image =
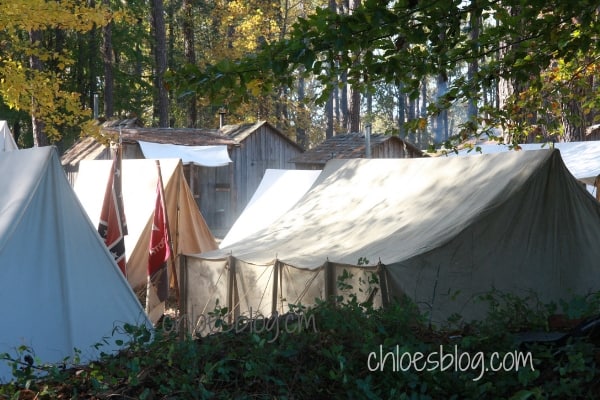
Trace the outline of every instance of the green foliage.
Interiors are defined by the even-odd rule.
[[[443,78],[449,87],[427,106],[428,117],[433,118],[456,104],[475,100],[482,108],[480,113],[472,119],[461,124],[458,135],[448,139],[455,143],[488,127],[501,127],[521,142],[530,136],[560,135],[564,119],[577,126],[589,126],[596,115],[592,111],[599,98],[596,90],[589,90],[598,62],[593,45],[598,35],[597,4],[585,1],[575,9],[568,0],[522,2],[518,0],[465,2],[385,1],[368,0],[346,15],[324,7],[294,22],[285,39],[270,43],[252,54],[230,60],[187,66],[170,72],[168,80],[179,92],[198,93],[217,103],[225,101],[233,107],[260,93],[268,94],[277,86],[292,88],[298,75],[312,76],[319,84],[320,89],[314,92],[316,104],[324,104],[332,91],[342,85],[339,76],[347,76],[347,82],[362,93],[372,92],[377,85],[391,84],[401,88],[408,98],[417,99],[426,78]],[[495,92],[499,85],[514,86],[514,95],[502,98],[506,101],[502,108],[484,103],[484,97],[496,96]],[[417,116],[405,126],[413,133],[423,129],[423,116]],[[479,36],[471,37],[471,18],[474,13],[481,21]],[[559,79],[553,79],[556,63],[566,65],[561,70],[565,74]],[[476,61],[478,66],[472,77],[465,74],[468,65]],[[535,130],[541,126],[544,131],[538,135]],[[583,89],[574,93],[574,86]]]
[[[494,308],[488,319],[461,332],[429,329],[424,318],[413,303],[406,299],[395,302],[385,309],[375,308],[351,295],[341,302],[321,301],[312,308],[301,305],[291,306],[294,317],[314,318],[313,325],[298,323],[291,328],[280,323],[276,338],[273,330],[235,332],[231,330],[195,338],[159,329],[153,332],[130,326],[124,328],[131,338],[129,346],[117,355],[107,356],[91,364],[45,369],[50,373],[43,378],[34,375],[22,357],[15,361],[17,375],[15,382],[0,387],[0,399],[11,398],[26,389],[38,394],[39,399],[59,398],[222,399],[308,399],[321,398],[344,399],[438,399],[510,398],[515,399],[571,398],[592,399],[599,391],[597,364],[600,354],[600,343],[585,338],[571,339],[564,344],[542,343],[523,345],[515,341],[512,328],[524,329],[522,322],[512,325],[509,316],[517,316],[521,322],[529,318],[522,314],[533,314],[546,309],[531,296],[522,299],[493,292],[486,298]],[[463,362],[457,366],[446,360],[435,368],[417,370],[420,364],[397,364],[396,354],[415,357],[417,353],[469,357],[470,365]],[[340,292],[353,291],[348,285],[351,276],[342,274],[337,286]],[[507,361],[509,368],[493,370],[492,354]],[[527,363],[514,364],[516,352],[532,354]],[[227,310],[219,307],[214,316],[225,317]]]

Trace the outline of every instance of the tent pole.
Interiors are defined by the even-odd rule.
[[[235,315],[234,308],[236,303],[235,298],[235,272],[236,274],[235,267],[235,259],[231,254],[228,258],[229,270],[227,294],[227,300],[228,304],[227,305],[229,316],[229,323],[233,323],[234,319],[238,317]]]
[[[334,266],[327,260],[324,265],[325,287],[325,297],[327,301],[336,302],[335,296],[336,292],[335,283],[335,273]]]
[[[276,260],[273,266],[274,267],[273,276],[273,286],[272,297],[271,316],[275,316],[277,312],[277,303],[279,276],[279,270],[280,264],[279,260]]]
[[[377,265],[378,269],[379,285],[381,293],[382,306],[385,310],[389,305],[388,292],[387,279],[386,266],[379,260]]]
[[[180,292],[178,280],[177,273],[175,265],[175,261],[173,248],[172,237],[170,230],[170,225],[168,217],[168,213],[165,206],[165,219],[166,227],[168,232],[170,253],[171,269],[173,274],[174,284],[176,292],[176,298],[178,310],[179,312],[181,309]],[[156,164],[160,183],[163,187],[161,188],[164,195],[164,188],[161,171],[160,162],[159,160],[156,160]],[[166,200],[163,195],[163,201],[166,202]]]

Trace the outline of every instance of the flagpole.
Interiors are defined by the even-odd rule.
[[[164,195],[164,188],[161,171],[160,162],[159,160],[155,160],[157,168],[160,187],[160,189],[163,194],[162,199],[163,199],[164,215],[166,227],[168,234],[168,242],[170,253],[171,265],[173,276],[176,294],[176,298],[178,307],[178,313],[181,309],[180,296],[180,292],[177,274],[172,243],[172,237],[171,235],[168,214],[166,207],[166,199]]]

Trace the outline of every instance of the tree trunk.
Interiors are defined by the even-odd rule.
[[[447,111],[443,106],[438,112],[436,116],[435,136],[434,139],[437,144],[442,143],[447,137],[446,120],[447,122]],[[448,85],[447,78],[444,74],[439,74],[437,81],[437,97],[438,99],[445,95],[447,91]]]
[[[428,116],[427,107],[428,103],[427,86],[427,78],[423,78],[421,85],[421,97],[420,95],[421,101],[420,112],[419,117],[426,119]],[[419,129],[419,140],[420,148],[422,149],[426,148],[429,143],[429,137],[427,133],[427,129]]]
[[[183,24],[184,46],[184,55],[187,63],[194,65],[196,63],[195,42],[193,20],[193,15],[192,0],[183,0],[182,9],[183,7]],[[187,127],[192,128],[196,127],[198,117],[197,102],[197,95],[194,93],[189,96],[187,106]]]
[[[341,94],[340,93],[341,123],[341,127],[344,132],[350,132],[350,118],[349,114],[350,114],[348,105],[349,103],[348,94],[348,90],[347,75],[344,71],[341,77],[342,82],[342,86],[340,90]]]
[[[334,135],[334,92],[332,91],[329,96],[325,106],[326,124],[326,139],[332,138]],[[329,10],[334,11],[332,12],[337,12],[337,4],[336,0],[329,0],[328,3]],[[333,70],[335,66],[331,64],[330,68]]]
[[[304,149],[308,148],[308,139],[306,134],[306,130],[304,126],[304,113],[305,85],[305,81],[303,76],[301,72],[298,81],[298,87],[297,91],[298,99],[298,107],[299,107],[297,115],[301,118],[297,118],[300,122],[296,128],[296,142]]]
[[[33,142],[35,147],[47,146],[49,143],[48,139],[45,133],[45,123],[38,117],[39,109],[38,102],[34,96],[32,96],[31,114],[32,120]],[[28,33],[32,47],[37,47],[41,45],[42,35],[40,30],[33,30]],[[30,68],[35,71],[43,71],[43,63],[36,55],[32,54],[29,59]]]
[[[359,91],[355,86],[351,86],[351,93],[350,116],[350,132],[360,132],[360,107],[361,95]]]
[[[155,73],[154,82],[157,100],[157,108],[156,113],[158,116],[158,126],[164,128],[169,127],[168,112],[168,93],[164,83],[164,75],[166,71],[167,62],[166,47],[166,33],[163,2],[162,0],[152,0],[152,24],[154,40]]]
[[[405,117],[406,113],[406,107],[405,94],[403,93],[403,89],[404,85],[400,82],[397,86],[398,123],[399,136],[405,138],[408,133],[406,130],[405,122],[406,123]],[[414,132],[411,132],[409,136],[409,141],[415,144],[415,139]]]
[[[326,122],[326,139],[332,138],[334,135],[334,123],[333,100],[333,91],[329,96],[325,106]]]
[[[350,132],[360,132],[360,125],[361,117],[360,113],[361,93],[356,86],[352,84],[350,94],[351,94],[350,113]],[[361,0],[350,0],[349,5],[348,13],[352,14],[354,10],[358,9],[361,5]],[[362,54],[355,54],[359,57],[362,57]],[[356,61],[357,65],[361,61]]]
[[[581,103],[580,99],[588,97],[584,92],[584,90],[580,87],[571,87],[571,91],[574,95],[573,99],[566,102],[563,106],[564,111],[562,121],[564,129],[563,139],[565,142],[582,141],[585,139],[585,116],[581,108]]]
[[[104,114],[107,119],[111,119],[114,115],[114,54],[112,44],[112,20],[102,28],[102,55],[104,74]],[[107,7],[111,6],[109,0],[103,0],[103,4]]]
[[[88,103],[92,108],[95,103],[94,97],[98,90],[98,77],[99,73],[98,66],[98,59],[96,55],[100,54],[101,50],[99,49],[98,34],[101,34],[101,30],[96,27],[86,35],[82,33],[78,34],[80,38],[80,48],[78,53],[78,57],[80,60],[79,66],[80,70],[78,74],[81,78],[82,93],[87,94],[88,99]],[[85,77],[83,69],[87,63],[88,71],[87,77]],[[87,93],[85,89],[84,78],[87,78]],[[95,5],[95,1],[90,1],[89,3],[90,7]]]
[[[480,13],[476,0],[472,0],[470,18],[470,29],[469,38],[474,43],[478,43],[480,28]],[[467,120],[475,122],[478,115],[478,109],[477,100],[472,98],[468,101]],[[479,68],[478,57],[473,57],[473,60],[469,63],[467,72],[469,81],[474,83],[476,74]]]

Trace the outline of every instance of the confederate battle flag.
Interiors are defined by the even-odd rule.
[[[149,248],[148,269],[148,283],[146,309],[152,320],[152,316],[154,309],[162,305],[164,311],[164,303],[167,298],[169,285],[167,263],[171,255],[170,240],[166,211],[162,179],[160,171],[160,166],[157,160],[159,178],[157,186],[157,195],[154,214]]]
[[[99,223],[98,227],[98,231],[118,265],[122,272],[126,277],[126,264],[124,236],[127,235],[127,227],[123,205],[121,179],[121,148],[118,146],[115,153],[106,189]]]

